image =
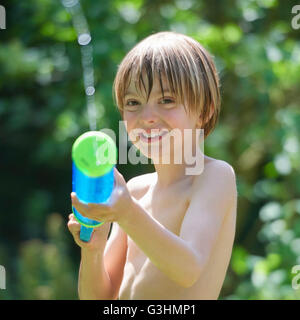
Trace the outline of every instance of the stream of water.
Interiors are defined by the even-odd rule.
[[[61,0],[62,4],[71,15],[73,25],[77,35],[77,39],[80,46],[82,67],[83,69],[83,76],[86,99],[88,116],[89,127],[91,131],[96,131],[97,127],[97,112],[95,102],[95,93],[94,74],[93,57],[93,53],[92,38],[89,29],[87,21],[84,14],[79,0]]]

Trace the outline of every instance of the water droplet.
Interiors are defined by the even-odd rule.
[[[90,127],[90,131],[95,131],[97,126],[97,110],[96,110],[94,93],[95,93],[94,79],[93,56],[93,47],[91,43],[90,45],[92,39],[89,31],[89,27],[80,4],[80,0],[61,0],[63,5],[67,8],[71,15],[75,31],[77,35],[77,39],[80,46],[82,67],[83,69],[84,84],[86,96],[87,108],[87,117]]]
[[[68,8],[73,7],[78,4],[78,0],[62,0],[63,5]]]
[[[86,88],[86,94],[89,96],[93,95],[95,92],[95,88],[92,86],[90,86]]]
[[[78,37],[78,43],[81,45],[88,45],[90,43],[91,39],[91,37],[89,33],[82,33],[84,34],[80,34]]]

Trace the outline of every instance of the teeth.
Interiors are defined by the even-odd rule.
[[[151,132],[150,134],[144,133],[142,133],[143,136],[147,138],[154,138],[162,135],[167,131],[165,130],[163,131],[162,131],[159,133],[153,133]]]
[[[151,132],[150,136],[149,134],[144,135],[148,138],[154,138],[159,136],[161,134],[153,134]]]

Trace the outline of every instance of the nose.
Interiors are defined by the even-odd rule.
[[[147,125],[152,124],[156,122],[157,122],[158,117],[153,107],[149,104],[145,104],[142,109],[142,110],[140,114],[140,119],[142,123]]]

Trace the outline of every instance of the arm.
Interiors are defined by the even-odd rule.
[[[126,261],[127,249],[127,235],[119,226],[117,222],[113,222],[113,227],[111,235],[107,242],[108,226],[110,224],[106,223],[94,230],[90,243],[83,243],[79,238],[80,227],[79,223],[75,220],[73,215],[70,215],[70,219],[68,226],[77,244],[82,248],[81,253],[81,261],[79,273],[78,291],[80,299],[117,299],[123,277],[124,267]],[[132,197],[140,198],[145,191],[145,178],[142,183],[141,177],[135,177],[127,183],[128,191]],[[77,207],[80,212],[86,212],[86,206]],[[127,206],[122,204],[120,206],[122,215]],[[101,222],[106,220],[95,218]],[[125,179],[123,182],[126,184]]]
[[[153,264],[172,280],[178,284],[186,288],[192,286],[198,279],[204,267],[210,256],[214,244],[217,238],[221,228],[222,222],[226,214],[233,205],[235,197],[235,177],[231,166],[222,161],[217,161],[217,165],[212,163],[207,165],[203,173],[197,179],[189,208],[188,208],[181,226],[180,236],[178,236],[168,230],[150,215],[134,200],[130,212],[128,210],[128,219],[124,220],[120,223],[121,227],[149,258]]]
[[[232,213],[235,215],[236,211],[237,199],[236,180],[234,170],[230,165],[223,161],[217,161],[206,166],[204,173],[204,179],[199,179],[195,185],[195,190],[181,227],[180,236],[194,251],[200,260],[200,267],[195,277],[196,281],[201,275],[201,273],[210,259],[214,246],[222,229],[222,225],[225,218]],[[198,196],[200,191],[201,197]]]
[[[117,299],[119,294],[119,290],[122,282],[125,262],[126,262],[127,248],[127,234],[119,227],[118,223],[114,222],[111,234],[108,241],[103,254],[103,250],[101,250],[96,254],[91,254],[82,250],[82,259],[80,268],[79,287],[80,298],[92,299],[90,297],[95,297],[97,299]],[[145,193],[147,186],[145,186],[145,178],[149,177],[149,174],[146,175],[135,177],[128,181],[127,184],[128,189],[132,197],[138,199]]]
[[[79,283],[78,287],[80,299],[93,299],[108,300],[117,299],[118,297],[119,290],[123,276],[123,271],[126,258],[127,244],[127,236],[119,227],[116,223],[113,226],[112,232],[104,249],[95,251],[83,249],[81,251],[81,261],[79,275]],[[102,228],[103,226],[98,227]]]
[[[112,285],[110,281],[109,275],[106,270],[104,266],[104,260],[101,252],[97,253],[86,251],[83,248],[81,251],[81,260],[79,272],[78,287],[79,299],[84,300],[108,300],[112,299],[113,294],[113,290]]]
[[[116,300],[119,294],[119,290],[123,279],[124,268],[126,260],[127,252],[127,234],[121,229],[117,223],[113,223],[112,233],[110,237],[104,253],[105,259],[105,266],[110,278],[113,289],[113,295],[112,299]]]

